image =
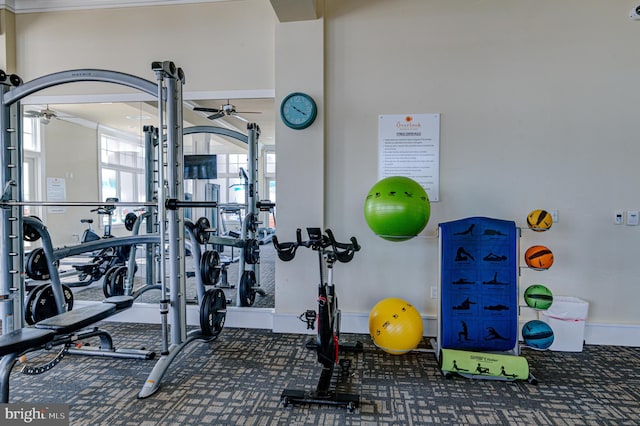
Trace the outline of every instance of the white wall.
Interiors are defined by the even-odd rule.
[[[324,227],[325,199],[326,199],[324,181],[325,170],[324,85],[324,57],[323,53],[324,35],[324,23],[322,19],[309,21],[278,24],[276,34],[276,101],[278,106],[285,96],[292,92],[305,92],[314,98],[319,110],[317,118],[311,126],[301,131],[289,129],[279,119],[276,127],[277,183],[277,234],[281,241],[295,241],[297,228],[301,228],[306,237],[306,227]],[[319,276],[317,253],[310,250],[299,250],[294,261],[282,262],[278,261],[276,265],[276,312],[297,315],[308,309],[315,309]]]
[[[18,64],[19,75],[26,81],[52,72],[83,68],[97,68],[124,72],[155,81],[151,66],[152,61],[172,60],[184,70],[186,77],[185,92],[233,90],[254,90],[273,89],[274,73],[274,31],[275,15],[267,0],[243,0],[239,1],[148,7],[136,7],[59,12],[22,14],[16,15]],[[46,92],[55,94],[100,93],[122,93],[124,89],[117,87],[95,87],[87,83],[79,85],[64,85]]]
[[[353,264],[336,269],[343,286],[342,308],[348,311],[366,311],[380,298],[392,295],[406,297],[424,313],[437,313],[428,289],[436,283],[437,240],[425,237],[436,233],[438,223],[469,216],[487,216],[513,220],[524,228],[527,213],[534,208],[558,209],[559,221],[548,233],[523,232],[522,249],[537,242],[553,249],[557,263],[545,272],[522,271],[521,291],[533,282],[544,283],[556,294],[577,296],[590,302],[589,321],[639,324],[640,272],[637,257],[640,227],[613,226],[614,209],[636,210],[640,208],[637,186],[637,159],[640,155],[637,131],[640,91],[637,81],[640,58],[628,49],[640,35],[640,23],[627,19],[633,1],[580,0],[521,2],[494,0],[456,2],[437,0],[368,1],[364,0],[329,0],[326,5],[327,37],[327,224],[339,230],[339,234],[356,234],[364,249]],[[371,234],[361,212],[365,195],[377,179],[377,115],[393,113],[441,113],[440,202],[432,204],[432,218],[423,236],[407,243],[389,243]]]
[[[522,271],[521,289],[536,281],[547,285],[557,294],[577,296],[590,302],[589,322],[640,325],[636,301],[640,299],[639,266],[635,259],[640,227],[613,226],[613,210],[640,210],[636,181],[637,135],[640,57],[632,49],[640,33],[640,24],[626,18],[633,1],[578,0],[550,1],[467,0],[461,3],[443,0],[326,0],[322,35],[315,28],[310,49],[324,48],[324,94],[318,96],[324,107],[324,175],[296,173],[301,166],[278,163],[278,177],[296,174],[296,185],[278,183],[279,234],[290,237],[302,218],[282,212],[300,208],[295,188],[324,188],[323,224],[332,227],[338,236],[356,235],[364,247],[351,264],[336,266],[343,312],[365,314],[378,299],[393,295],[409,299],[425,316],[437,313],[428,288],[436,284],[437,251],[434,236],[439,222],[479,215],[510,219],[524,227],[526,214],[534,208],[557,209],[561,219],[547,234],[525,232],[520,245],[546,244],[555,252],[556,264],[547,272]],[[17,16],[19,74],[28,79],[52,71],[82,67],[118,69],[149,78],[151,60],[170,59],[185,69],[188,90],[275,88],[282,98],[281,82],[299,81],[298,69],[275,68],[275,59],[292,62],[296,56],[318,55],[284,46],[292,41],[273,41],[274,34],[290,23],[276,23],[267,0],[251,0],[225,3],[24,15]],[[374,236],[364,221],[362,210],[365,195],[377,178],[377,118],[380,113],[442,113],[439,203],[433,203],[431,221],[423,235],[409,242],[391,243]],[[300,312],[309,306],[294,297],[278,298],[302,282],[315,281],[315,271],[298,271],[277,285],[278,313]],[[277,144],[290,145],[317,130],[292,135],[279,131]],[[302,90],[318,90],[315,84]]]
[[[60,120],[52,120],[48,125],[42,126],[43,136],[43,151],[45,158],[45,178],[63,178],[65,183],[67,201],[80,201],[97,200],[97,191],[99,187],[98,166],[97,130],[73,124]],[[79,221],[84,218],[90,218],[94,219],[95,230],[100,234],[102,230],[98,228],[98,216],[90,211],[92,207],[64,207],[64,213],[51,213],[45,206],[42,216],[51,234],[54,246],[59,246],[77,243],[74,234],[81,237],[86,225]],[[43,190],[46,191],[46,182]]]

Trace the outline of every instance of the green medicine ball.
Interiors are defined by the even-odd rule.
[[[552,305],[553,297],[551,291],[546,287],[540,284],[533,284],[526,289],[524,295],[524,299],[526,304],[530,307],[535,309],[544,310],[548,309]]]
[[[366,198],[364,206],[364,214],[367,224],[374,233],[384,239],[391,241],[404,241],[412,238],[421,232],[427,225],[430,215],[430,203],[427,193],[421,185],[411,178],[400,176],[391,176],[378,181],[370,190]]]

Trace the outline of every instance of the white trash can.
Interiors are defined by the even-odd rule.
[[[553,351],[570,352],[581,352],[583,349],[585,330],[585,325],[588,312],[588,302],[578,298],[569,296],[554,296],[552,304],[548,310],[540,311],[540,319],[548,324],[552,329],[554,333],[554,340],[549,349]]]

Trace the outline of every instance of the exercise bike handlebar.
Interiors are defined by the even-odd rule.
[[[279,258],[283,261],[289,261],[294,259],[296,250],[298,246],[297,242],[287,242],[279,243],[277,236],[273,234],[272,239],[273,243]]]
[[[350,243],[343,243],[337,242],[335,238],[331,229],[326,229],[325,232],[328,237],[330,244],[333,248],[333,252],[339,262],[344,263],[350,262],[353,259],[355,252],[359,251],[361,247],[359,245],[355,236],[351,236]]]
[[[312,242],[311,240],[305,241],[302,240],[302,232],[299,227],[296,231],[296,242],[286,242],[280,243],[276,235],[273,235],[272,240],[277,252],[279,258],[284,261],[290,261],[294,259],[296,251],[299,246],[310,247]]]
[[[90,212],[97,212],[97,214],[104,214],[111,215],[115,209],[115,206],[102,206],[94,209],[91,209]]]
[[[336,241],[333,232],[327,228],[323,234],[319,228],[306,228],[310,238],[307,240],[302,240],[302,231],[299,227],[296,231],[296,242],[284,242],[280,243],[276,235],[273,236],[272,240],[277,252],[279,258],[284,261],[289,261],[294,259],[297,248],[301,246],[316,250],[320,250],[331,247],[336,259],[342,263],[346,263],[352,260],[355,253],[361,249],[358,243],[356,237],[351,237],[350,243],[343,243]]]

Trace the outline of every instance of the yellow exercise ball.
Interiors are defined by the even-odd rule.
[[[420,314],[416,308],[408,302],[399,298],[387,298],[378,302],[372,309],[369,316],[369,331],[375,345],[386,352],[395,355],[404,354],[416,348],[422,339],[423,327],[423,323]]]

